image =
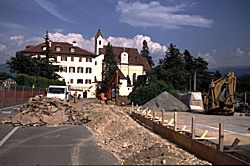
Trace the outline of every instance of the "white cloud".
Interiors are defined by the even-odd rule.
[[[213,20],[205,18],[199,15],[178,14],[178,12],[184,13],[186,5],[182,4],[175,6],[165,6],[161,5],[158,1],[153,1],[148,3],[134,2],[119,1],[116,7],[116,9],[120,14],[120,21],[136,27],[161,27],[167,29],[177,29],[181,27],[182,26],[193,26],[197,27],[208,28],[212,26]]]
[[[19,40],[23,40],[24,38],[24,36],[20,35],[15,35],[17,36],[12,36],[8,37],[11,38],[9,39],[15,41]]]
[[[217,65],[217,61],[215,60],[214,56],[210,55],[210,53],[200,53],[200,51],[197,55],[197,56],[203,58],[207,63],[208,61],[208,66],[213,67]]]
[[[109,37],[106,39],[106,43],[109,42],[114,46],[129,47],[133,48],[137,48],[139,52],[142,48],[143,39],[144,40],[146,40],[148,44],[149,50],[153,59],[156,63],[158,63],[158,59],[162,56],[167,49],[167,47],[162,45],[159,43],[152,41],[150,37],[141,35],[137,35],[131,39],[122,37]]]
[[[149,48],[149,50],[153,59],[156,63],[158,63],[158,59],[162,57],[167,48],[167,47],[162,45],[159,43],[152,41],[150,37],[141,35],[139,35],[139,34],[132,38],[118,37],[114,37],[110,36],[103,40],[105,45],[109,42],[114,46],[125,47],[137,48],[139,52],[142,48],[142,44],[143,40],[146,40],[148,44]],[[94,52],[94,45],[95,41],[94,37],[89,40],[84,38],[81,34],[71,33],[69,33],[65,35],[57,32],[58,33],[49,33],[49,35],[52,41],[66,42],[71,43],[75,40],[78,45],[78,46],[89,51]]]
[[[35,0],[36,3],[45,10],[52,15],[61,20],[69,23],[73,23],[72,20],[70,20],[62,15],[58,10],[55,4],[54,5],[51,1],[45,0]]]
[[[89,51],[94,52],[94,37],[89,40],[85,39],[84,38],[81,34],[73,33],[69,33],[66,35],[65,35],[61,33],[57,32],[55,33],[49,33],[49,35],[52,41],[64,42],[73,43],[71,42],[76,41],[77,45],[81,48],[85,49]]]
[[[245,51],[244,51],[240,48],[236,48],[233,54],[236,56],[244,56],[246,54]]]
[[[0,51],[2,51],[7,50],[7,46],[3,44],[0,44]]]

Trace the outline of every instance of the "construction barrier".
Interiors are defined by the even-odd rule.
[[[17,105],[22,104],[28,101],[28,99],[37,95],[44,95],[46,90],[45,88],[35,87],[29,87],[14,85],[10,86],[0,86],[0,109],[2,109],[8,107]]]

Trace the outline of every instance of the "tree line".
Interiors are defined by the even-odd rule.
[[[202,92],[202,94],[207,94],[211,81],[223,77],[219,71],[213,72],[208,71],[208,63],[204,59],[200,57],[196,57],[192,56],[190,52],[186,49],[182,52],[172,42],[168,47],[163,58],[160,58],[157,66],[155,67],[146,42],[144,39],[142,49],[140,53],[143,57],[147,58],[152,69],[143,76],[138,76],[136,83],[134,84],[134,88],[132,92],[129,96],[129,99],[136,104],[142,105],[162,92],[167,91],[175,95],[175,94],[179,92],[196,91]],[[250,76],[245,76],[237,78],[237,86],[238,96],[241,97],[241,92],[250,92]]]

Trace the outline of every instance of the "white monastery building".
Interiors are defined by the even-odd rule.
[[[70,85],[71,91],[75,91],[82,96],[83,92],[87,91],[87,98],[96,98],[96,91],[97,83],[102,80],[102,62],[104,58],[106,49],[104,42],[103,35],[99,29],[95,37],[95,53],[90,52],[79,47],[78,47],[76,42],[71,43],[61,42],[50,42],[50,54],[55,57],[57,62],[54,62],[53,65],[59,65],[61,69],[57,74],[61,76],[60,80],[65,81],[66,85]],[[133,83],[139,75],[144,75],[147,71],[151,70],[147,59],[140,56],[138,51],[136,48],[132,48],[112,46],[113,51],[115,60],[119,69],[120,79],[119,96],[128,96],[131,91],[133,87]],[[45,43],[42,43],[34,46],[28,46],[21,52],[27,55],[34,56],[45,56],[43,51],[47,49]],[[131,81],[131,85],[129,85],[126,78],[128,75]]]

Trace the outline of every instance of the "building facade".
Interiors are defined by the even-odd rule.
[[[60,66],[60,70],[56,73],[61,76],[60,80],[65,81],[66,85],[70,85],[71,91],[75,91],[83,97],[83,92],[87,91],[87,98],[95,98],[95,90],[97,77],[100,78],[100,71],[95,69],[101,65],[101,61],[97,62],[98,58],[95,54],[81,48],[77,46],[76,42],[71,43],[73,44],[62,42],[51,42],[49,50],[51,55],[57,60],[52,64]],[[33,46],[28,46],[21,52],[27,55],[34,56],[46,56],[43,55],[46,48],[45,43],[43,43]]]
[[[66,85],[70,86],[71,91],[76,92],[82,96],[87,93],[87,98],[96,98],[96,91],[97,83],[102,80],[102,63],[105,55],[106,47],[108,47],[104,45],[104,39],[101,31],[99,29],[95,37],[95,53],[92,53],[77,46],[76,42],[71,43],[61,42],[51,42],[49,50],[51,55],[57,60],[52,64],[60,66],[60,70],[56,73],[61,76],[60,80],[65,81]],[[120,79],[119,96],[128,96],[131,91],[132,91],[133,85],[139,75],[143,75],[151,69],[147,60],[147,59],[140,56],[138,50],[134,48],[112,46],[115,60],[119,69]],[[27,55],[34,56],[43,56],[46,47],[45,43],[43,43],[33,46],[28,46],[21,52]],[[128,83],[127,77],[129,77],[131,81],[131,84]]]
[[[145,58],[141,56],[136,48],[121,47],[117,46],[112,46],[114,57],[115,60],[119,69],[123,75],[120,80],[121,86],[120,84],[119,91],[119,95],[122,96],[128,96],[130,92],[132,92],[133,85],[139,75],[145,75],[147,71],[151,70],[150,66],[146,58]],[[95,40],[96,40],[95,48],[96,52],[95,53],[100,56],[103,60],[107,46],[105,46],[103,40],[104,42],[103,36],[100,30],[98,30]],[[127,78],[129,77],[131,84],[128,84]]]

